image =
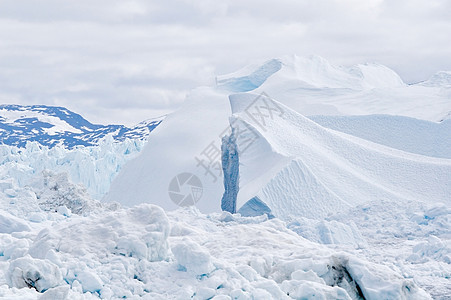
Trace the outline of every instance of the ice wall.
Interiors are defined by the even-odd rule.
[[[56,146],[52,148],[43,146],[36,142],[28,142],[24,148],[19,148],[14,146],[0,145],[0,180],[5,180],[12,179],[20,187],[32,184],[36,177],[46,170],[50,170],[55,173],[67,173],[71,181],[75,183],[81,183],[86,187],[90,196],[96,199],[100,199],[108,190],[112,181],[125,163],[136,156],[142,149],[146,142],[141,140],[126,140],[122,142],[116,142],[110,137],[100,142],[99,146],[81,147],[74,148],[69,150],[62,146]]]

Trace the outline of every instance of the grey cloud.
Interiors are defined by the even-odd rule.
[[[112,1],[2,0],[0,4],[0,100],[4,102],[14,101],[26,104],[34,103],[63,105],[89,117],[94,122],[134,124],[137,119],[151,117],[171,111],[180,106],[186,93],[197,86],[213,84],[215,75],[230,72],[254,61],[294,53],[301,55],[318,54],[336,64],[351,64],[369,62],[378,62],[393,68],[408,82],[424,80],[438,70],[451,69],[451,40],[450,2],[445,0],[404,0],[392,1],[324,0],[236,1],[190,0],[146,1],[142,0]]]

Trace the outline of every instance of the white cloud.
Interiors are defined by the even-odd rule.
[[[245,1],[181,0],[159,1],[131,0],[66,1],[52,0],[1,0],[0,5],[0,99],[4,102],[19,102],[25,104],[56,104],[68,107],[88,117],[91,121],[104,123],[121,122],[129,124],[173,110],[181,104],[187,91],[197,86],[211,84],[215,74],[230,72],[256,60],[294,53],[301,55],[318,54],[336,64],[351,64],[375,61],[393,68],[408,82],[424,80],[438,70],[451,69],[451,20],[451,2],[446,0],[400,0],[396,1],[370,0],[316,0]]]

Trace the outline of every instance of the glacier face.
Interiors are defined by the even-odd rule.
[[[75,183],[79,183],[86,187],[91,197],[100,200],[109,189],[111,182],[127,161],[135,157],[145,145],[146,141],[140,140],[133,140],[127,139],[122,142],[117,142],[110,136],[106,136],[97,146],[81,147],[70,149],[60,145],[53,147],[44,146],[37,142],[27,142],[24,147],[19,148],[15,146],[0,145],[0,181],[13,181],[18,187],[22,187],[33,184],[36,177],[41,176],[41,173],[47,170],[57,173],[67,173],[71,181]]]
[[[164,118],[150,119],[142,122],[131,128],[121,125],[99,125],[91,123],[78,114],[61,107],[56,107],[40,105],[27,106],[15,105],[0,105],[0,144],[24,147],[28,141],[34,141],[50,148],[58,145],[62,145],[68,148],[73,148],[77,146],[89,146],[98,145],[99,141],[111,134],[115,141],[123,141],[127,139],[146,139],[150,132],[159,125]]]

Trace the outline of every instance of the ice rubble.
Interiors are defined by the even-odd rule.
[[[265,216],[247,218],[228,213],[204,215],[194,208],[186,208],[166,213],[159,207],[147,203],[131,208],[109,207],[103,205],[93,208],[88,215],[64,214],[52,211],[40,211],[47,217],[40,222],[22,221],[29,224],[30,229],[17,228],[13,234],[0,233],[0,285],[0,298],[53,299],[112,299],[140,297],[146,299],[297,299],[303,298],[334,299],[356,299],[362,294],[368,299],[394,298],[401,299],[429,299],[428,295],[415,284],[413,280],[404,278],[388,268],[370,263],[343,252],[337,252],[302,238],[287,228],[285,223],[277,219],[270,220]],[[34,211],[33,206],[22,206],[24,216]]]
[[[46,204],[59,208],[66,208],[48,211],[40,209],[38,198],[17,198],[14,203],[10,203],[0,194],[2,205],[1,220],[18,220],[27,227],[9,226],[10,222],[0,222],[0,297],[25,297],[29,299],[41,299],[39,293],[44,293],[43,296],[60,295],[62,299],[88,299],[89,295],[110,299],[114,294],[118,298],[132,295],[138,273],[146,262],[162,261],[168,259],[169,251],[168,239],[170,231],[169,221],[164,211],[156,206],[145,204],[128,209],[121,209],[117,206],[103,205],[89,198],[84,200],[98,205],[85,206],[83,215],[71,214],[70,209],[62,205],[60,199],[50,197]],[[76,190],[71,188],[72,184],[67,181],[59,181],[60,189],[74,193],[73,198],[78,197]],[[43,218],[29,220],[27,216],[40,214]],[[23,216],[14,218],[13,214]],[[67,287],[66,291],[60,288]],[[124,285],[125,280],[128,284]]]
[[[336,251],[304,239],[288,229],[289,225],[277,219],[268,220],[268,216],[244,217],[228,213],[205,215],[194,208],[186,208],[166,213],[155,205],[143,204],[130,208],[121,208],[117,205],[103,204],[89,198],[82,188],[69,182],[66,176],[43,172],[41,181],[57,182],[58,192],[51,188],[54,184],[16,188],[16,198],[0,193],[2,216],[27,226],[9,227],[3,223],[0,227],[9,229],[0,232],[0,274],[0,297],[7,298],[20,297],[30,299],[42,299],[56,297],[60,299],[118,298],[139,296],[144,298],[195,299],[288,299],[314,296],[327,299],[356,299],[360,292],[368,299],[392,298],[407,299],[429,299],[428,295],[418,288],[413,279],[387,268],[356,259],[361,253],[346,252]],[[426,209],[422,219],[413,215],[413,223],[445,224],[449,213],[442,205]],[[81,199],[85,204],[82,215],[73,213],[64,204],[71,206],[72,202],[65,202],[60,199]],[[46,189],[53,195],[47,198],[45,206],[40,205],[37,195],[46,193]],[[428,248],[419,243],[415,250]],[[432,254],[424,250],[423,259]],[[442,231],[438,226],[429,229]],[[373,225],[367,228],[376,230],[377,226]],[[420,266],[424,263],[417,260],[416,265]]]

